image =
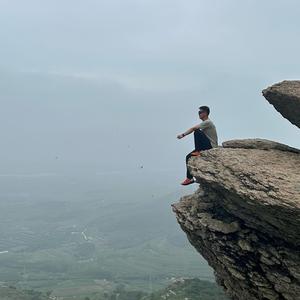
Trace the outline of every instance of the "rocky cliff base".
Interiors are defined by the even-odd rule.
[[[190,167],[200,186],[194,194],[182,197],[178,204],[173,205],[179,224],[186,233],[191,244],[198,250],[214,269],[217,282],[224,287],[231,299],[287,299],[291,300],[300,299],[300,237],[299,233],[300,223],[300,155],[291,151],[276,150],[278,144],[267,141],[258,140],[260,145],[264,145],[263,149],[248,149],[258,142],[257,140],[246,140],[236,142],[232,141],[228,143],[229,148],[214,149],[203,152],[202,156],[191,158]],[[247,148],[235,148],[242,144]]]

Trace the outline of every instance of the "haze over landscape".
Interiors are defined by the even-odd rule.
[[[190,245],[177,223],[170,206],[182,196],[195,190],[198,186],[184,187],[179,185],[185,176],[185,155],[194,148],[192,135],[180,140],[175,137],[200,121],[197,113],[199,105],[208,105],[211,109],[211,118],[217,126],[220,144],[229,139],[255,137],[270,139],[300,148],[299,130],[284,119],[262,98],[261,90],[276,81],[299,78],[300,25],[298,1],[238,1],[122,0],[99,1],[39,0],[16,1],[0,0],[0,137],[1,141],[0,162],[0,281],[26,288],[56,291],[56,295],[70,297],[80,280],[83,288],[75,294],[82,296],[95,287],[95,279],[121,283],[136,288],[153,291],[166,285],[171,277],[188,277],[214,281],[212,270]]]

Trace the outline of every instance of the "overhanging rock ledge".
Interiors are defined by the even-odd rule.
[[[236,300],[252,300],[259,299],[282,300],[293,300],[300,299],[300,153],[298,149],[263,139],[229,140],[221,147],[202,152],[200,157],[191,157],[188,166],[192,174],[196,177],[199,187],[194,194],[182,197],[178,203],[172,205],[178,221],[191,243],[215,271],[216,280],[225,290],[230,298]],[[296,118],[291,118],[293,123],[299,126]]]

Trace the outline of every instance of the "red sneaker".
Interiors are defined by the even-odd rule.
[[[195,151],[190,154],[193,156],[199,156],[201,154],[200,151]]]
[[[180,184],[183,185],[187,185],[191,184],[195,182],[193,178],[191,179],[187,178]]]

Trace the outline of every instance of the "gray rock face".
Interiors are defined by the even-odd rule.
[[[294,151],[278,150],[278,144],[267,141],[254,148],[255,140],[225,142],[226,148],[216,148],[202,152],[201,156],[190,158],[188,166],[200,185],[194,194],[182,197],[179,203],[172,205],[181,228],[185,231],[190,242],[202,255],[214,269],[217,282],[222,285],[229,296],[235,300],[253,300],[257,299],[288,300],[300,299],[300,154]]]
[[[297,153],[300,153],[300,150],[292,147],[287,146],[287,145],[272,141],[264,139],[240,139],[236,140],[231,140],[223,142],[222,145],[225,148],[238,148],[251,149],[272,150],[270,149],[285,151]]]
[[[281,113],[283,117],[288,119],[291,123],[299,127],[300,127],[300,81],[284,81],[273,85],[267,89],[263,90],[263,94],[266,99],[274,106],[277,111]]]
[[[190,242],[202,255],[214,269],[217,282],[222,285],[229,296],[234,300],[293,300],[300,299],[300,150],[278,143],[262,139],[230,140],[223,143],[223,147],[215,148],[202,152],[201,156],[189,158],[188,167],[197,180],[200,186],[194,194],[182,197],[179,203],[172,205],[181,228],[185,231]],[[263,92],[264,97],[286,118],[300,128],[300,81],[285,81],[267,88]]]

